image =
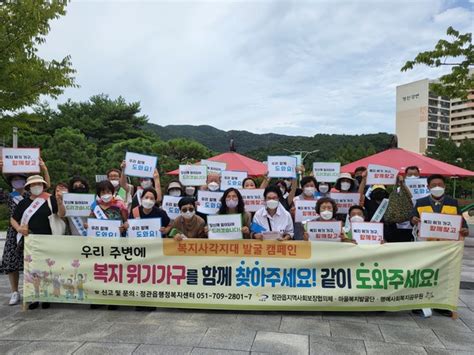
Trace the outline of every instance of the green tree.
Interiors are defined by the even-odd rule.
[[[114,143],[130,139],[144,137],[152,137],[152,133],[147,133],[143,129],[147,121],[147,116],[139,115],[140,109],[140,102],[127,103],[123,97],[119,97],[114,100],[109,98],[106,94],[92,96],[87,102],[74,102],[70,100],[63,104],[58,105],[58,110],[51,113],[47,109],[44,115],[49,117],[44,133],[49,133],[61,127],[69,127],[78,129],[92,142],[97,144],[100,149],[104,149]]]
[[[426,156],[445,162],[450,164],[459,165],[460,158],[459,149],[455,142],[450,139],[443,139],[439,138],[435,140],[434,145],[429,147]]]
[[[95,145],[87,141],[86,137],[78,129],[72,129],[68,127],[57,129],[53,136],[48,140],[47,145],[42,151],[42,156],[47,164],[51,177],[53,183],[62,182],[66,182],[75,175],[79,175],[87,178],[89,182],[95,181],[95,175],[97,172],[97,151]]]
[[[66,1],[55,0],[51,1],[43,0],[23,0],[19,1],[2,1],[0,5],[0,128],[4,130],[18,123],[19,116],[15,116],[14,112],[37,103],[41,95],[47,95],[55,98],[62,93],[65,88],[75,86],[73,74],[75,73],[69,56],[59,60],[46,61],[37,55],[39,45],[45,43],[45,38],[50,30],[50,21],[65,15]]]
[[[430,89],[438,95],[453,98],[459,98],[466,99],[468,94],[474,87],[474,75],[469,73],[469,69],[474,65],[474,48],[472,42],[472,33],[467,33],[463,34],[449,26],[447,30],[447,35],[452,37],[451,41],[440,39],[433,50],[419,53],[414,60],[407,61],[400,71],[412,70],[416,64],[423,64],[431,67],[452,66],[451,73],[441,76],[438,83],[434,83],[430,85]]]

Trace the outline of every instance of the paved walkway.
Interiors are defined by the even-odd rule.
[[[455,320],[437,315],[425,320],[408,312],[389,313],[375,312],[366,313],[300,312],[241,312],[162,309],[152,312],[137,312],[134,308],[122,307],[116,311],[108,311],[104,309],[92,310],[85,306],[53,304],[51,309],[22,312],[18,306],[12,307],[6,305],[10,294],[7,277],[0,274],[0,354],[115,354],[264,354],[394,354],[398,355],[417,354],[474,354],[474,290],[460,290],[459,319]],[[474,240],[466,244],[463,271],[463,280],[468,283],[474,281]]]

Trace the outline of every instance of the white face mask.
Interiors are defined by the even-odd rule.
[[[195,192],[195,187],[189,186],[185,188],[185,191],[186,195],[191,196],[193,196]]]
[[[114,187],[114,188],[118,187],[120,182],[117,180],[112,180],[110,181],[111,183]]]
[[[341,182],[340,187],[341,185],[341,190],[344,191],[348,191],[350,189],[351,185],[351,183],[347,182]]]
[[[266,207],[269,209],[274,210],[272,209],[277,209],[277,208],[279,205],[279,201],[277,200],[267,200],[266,203]]]
[[[280,190],[283,196],[286,194],[286,189],[284,188],[280,188]]]
[[[319,188],[319,192],[323,193],[327,193],[329,190],[329,186],[327,185],[320,185]]]
[[[183,218],[187,219],[191,219],[195,214],[195,213],[193,210],[192,212],[188,211],[189,212],[181,212],[181,214],[183,217]]]
[[[236,208],[238,205],[238,200],[230,199],[228,200],[226,200],[226,206],[229,208]]]
[[[43,192],[44,188],[42,185],[40,186],[35,186],[30,188],[31,195],[32,194],[36,196],[40,195]]]
[[[152,186],[152,181],[150,180],[142,180],[140,184],[143,189],[151,188]]]
[[[219,188],[219,184],[216,182],[210,182],[208,185],[208,189],[211,191],[217,191]]]
[[[351,223],[352,222],[364,222],[364,218],[361,216],[356,215],[350,218]]]
[[[155,205],[155,201],[154,201],[150,199],[145,199],[143,200],[142,201],[142,206],[146,209],[150,209]]]
[[[430,191],[431,195],[438,198],[444,195],[445,189],[442,187],[437,186],[430,189]]]
[[[406,176],[406,179],[416,179],[420,177],[418,176],[413,175],[411,176]]]
[[[324,210],[326,211],[322,211],[321,210],[320,215],[323,220],[329,220],[333,217],[333,213],[332,211]]]
[[[169,195],[174,197],[178,197],[181,196],[181,191],[177,189],[173,189],[169,191]]]
[[[112,200],[113,196],[112,194],[105,194],[101,196],[101,200],[105,203],[109,203]]]
[[[308,197],[312,197],[314,195],[315,189],[314,187],[305,187],[303,190],[304,195],[306,195]]]

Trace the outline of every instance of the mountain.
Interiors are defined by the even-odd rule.
[[[286,140],[294,137],[270,133],[266,134],[256,134],[242,130],[223,131],[211,126],[205,125],[194,126],[192,125],[170,125],[164,126],[148,123],[144,130],[150,130],[164,140],[168,140],[178,138],[183,138],[192,139],[204,145],[215,152],[225,152],[229,150],[230,139],[234,139],[235,145],[238,152],[245,153],[262,148],[266,148],[272,144]]]
[[[318,152],[310,153],[304,163],[308,166],[314,161],[338,161],[344,164],[357,160],[361,158],[389,148],[393,135],[386,133],[381,133],[357,135],[325,134],[317,134],[312,137],[279,135],[270,133],[266,134],[257,134],[246,131],[235,130],[225,131],[206,125],[195,126],[189,125],[172,125],[164,126],[148,123],[144,129],[151,131],[164,140],[168,140],[176,138],[185,138],[195,140],[217,153],[228,151],[230,139],[234,139],[237,151],[261,161],[265,161],[268,155],[288,155],[290,151]]]

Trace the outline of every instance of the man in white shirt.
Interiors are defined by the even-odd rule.
[[[265,239],[266,234],[275,236],[278,232],[278,240],[291,240],[294,234],[293,227],[293,222],[290,213],[280,204],[279,200],[281,197],[281,191],[277,186],[271,185],[266,188],[264,192],[264,197],[266,205],[256,212],[253,219],[253,223],[265,229],[266,230],[252,233],[252,238],[257,239]]]

